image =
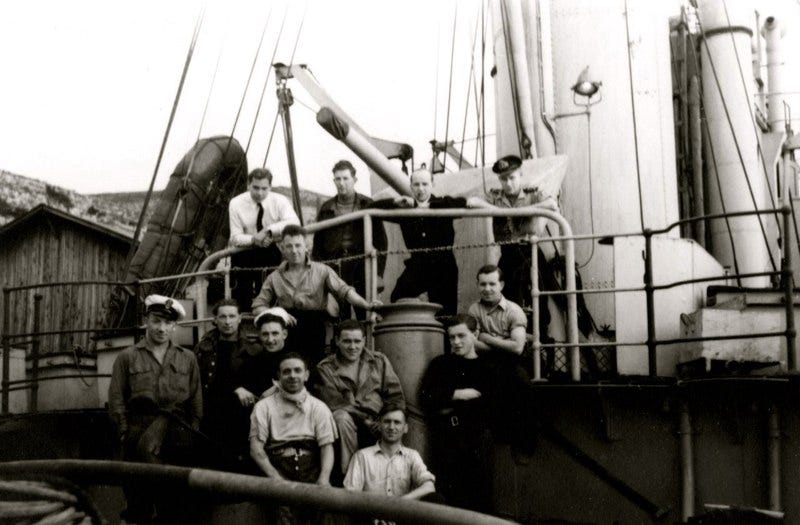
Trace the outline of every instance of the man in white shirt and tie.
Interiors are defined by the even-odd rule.
[[[291,224],[301,224],[288,198],[271,191],[272,173],[267,168],[258,168],[251,171],[248,177],[248,191],[232,198],[229,204],[230,246],[252,248],[246,251],[231,256],[231,267],[238,268],[277,267],[281,261],[281,254],[274,240],[279,240],[284,226]],[[231,273],[232,297],[237,300],[242,311],[250,311],[251,302],[262,286],[262,272],[253,271]]]

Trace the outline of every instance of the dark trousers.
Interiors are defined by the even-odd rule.
[[[330,264],[331,266],[339,275],[343,280],[355,288],[355,289],[361,296],[366,298],[366,289],[365,266],[363,259],[353,259]],[[357,307],[353,307],[350,303],[345,300],[339,300],[339,319],[351,319],[351,307],[355,312],[356,318],[362,321],[366,319],[366,311]],[[355,254],[351,251],[342,251],[336,254],[336,258],[343,257],[347,257]]]
[[[326,321],[330,318],[326,311],[291,309],[287,311],[297,319],[297,325],[288,328],[288,336],[286,344],[286,348],[303,356],[312,370],[321,359],[325,357],[326,339]]]
[[[252,270],[251,271],[231,272],[231,295],[238,303],[242,312],[250,311],[252,302],[256,295],[260,292],[263,282],[263,278],[271,272],[270,270],[264,272]],[[282,256],[277,246],[273,243],[266,248],[254,248],[231,256],[231,268],[251,268],[276,267],[282,262]]]
[[[522,244],[501,245],[501,256],[497,265],[503,273],[505,285],[503,291],[505,297],[523,307],[530,307],[532,303],[531,259],[532,253],[531,244],[522,243]],[[540,296],[539,303],[540,341],[546,342],[551,317],[548,308],[548,296]],[[537,259],[539,270],[538,281],[539,289],[549,291],[553,289],[548,280],[544,278],[543,271],[548,267],[547,262],[541,250],[537,250]],[[528,321],[531,327],[530,314]]]
[[[192,432],[166,415],[148,414],[128,414],[128,431],[123,442],[123,460],[155,464],[174,464],[187,466],[194,465]],[[166,494],[162,491],[152,489],[147,483],[136,486],[122,485],[127,501],[127,507],[123,514],[126,521],[140,524],[161,523],[195,523],[196,518],[190,510],[193,506],[187,503],[190,499],[190,493],[179,490]]]
[[[492,442],[490,430],[482,421],[474,420],[462,414],[461,417],[452,415],[438,417],[432,424],[430,433],[435,470],[437,476],[436,487],[449,505],[486,513],[492,513],[492,479],[491,458]]]
[[[303,441],[301,442],[291,442],[281,447],[267,450],[270,462],[286,480],[307,483],[316,483],[321,469],[319,448],[314,441]],[[279,506],[276,510],[275,523],[281,525],[306,524],[319,523],[322,516],[321,512],[314,508]]]
[[[457,311],[458,287],[458,269],[455,258],[451,252],[440,254],[413,255],[405,261],[405,269],[398,279],[391,296],[391,301],[395,302],[402,298],[414,298],[427,291],[430,302],[441,304],[443,308],[439,315],[455,315]]]

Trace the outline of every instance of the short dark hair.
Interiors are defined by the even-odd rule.
[[[217,315],[219,308],[227,306],[232,306],[237,308],[237,313],[241,312],[240,311],[240,307],[238,303],[235,299],[231,298],[226,298],[217,302],[212,308],[212,314]]]
[[[383,417],[385,415],[392,412],[399,411],[403,414],[405,421],[409,418],[406,409],[401,405],[397,403],[389,403],[383,405],[378,415],[379,422]]]
[[[335,163],[332,169],[332,173],[343,170],[349,170],[352,176],[355,176],[356,171],[354,167],[350,161],[346,160],[340,160]]]
[[[281,317],[277,315],[271,314],[266,314],[257,318],[256,323],[256,328],[260,329],[264,324],[271,323],[276,323],[280,325],[283,329],[287,329],[286,321]]]
[[[283,228],[281,235],[281,239],[290,236],[305,236],[306,234],[304,229],[300,226],[296,224],[289,224]]]
[[[497,272],[499,281],[504,281],[503,271],[498,266],[491,264],[486,264],[479,269],[476,275],[476,280],[480,275],[484,275],[492,273]]]
[[[271,187],[272,184],[273,176],[270,170],[266,168],[256,168],[251,171],[248,175],[248,184],[252,182],[253,179],[267,179]]]
[[[463,324],[471,331],[473,332],[478,329],[478,324],[477,319],[473,316],[469,314],[462,313],[458,313],[458,314],[445,318],[444,322],[445,330],[458,325]]]
[[[360,321],[352,319],[346,319],[337,324],[334,331],[334,336],[339,337],[342,332],[348,330],[357,330],[361,331],[362,335],[366,335],[366,331],[364,325]]]
[[[288,352],[281,357],[278,363],[278,368],[277,372],[280,373],[281,366],[284,361],[291,359],[296,359],[300,360],[303,364],[306,370],[310,369],[309,368],[305,358],[300,354],[296,352]]]

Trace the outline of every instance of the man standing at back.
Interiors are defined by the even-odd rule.
[[[315,233],[312,254],[312,260],[323,261],[364,255],[364,243],[363,220],[359,219],[342,225]],[[317,213],[318,222],[355,212],[369,207],[374,202],[370,198],[355,191],[356,170],[348,160],[340,160],[333,167],[333,179],[338,194],[322,204]],[[341,261],[337,264],[331,261],[330,265],[344,280],[352,285],[361,296],[366,297],[365,264],[362,258]],[[385,251],[387,242],[382,222],[378,220],[373,220],[373,247],[379,251]],[[378,255],[377,275],[380,283],[384,271],[386,255]],[[340,317],[344,319],[349,318],[350,304],[339,301]],[[357,318],[365,320],[365,310],[356,307]]]
[[[232,198],[229,204],[230,246],[250,248],[231,257],[231,266],[237,268],[251,268],[274,267],[281,263],[281,255],[275,241],[279,240],[283,228],[289,224],[299,224],[300,222],[289,200],[282,195],[272,192],[272,173],[267,168],[258,168],[251,171],[248,177],[248,191]],[[249,310],[252,299],[262,286],[262,271],[243,271],[231,273],[232,295],[244,312]]]
[[[414,217],[393,220],[400,225],[406,247],[409,250],[439,248],[444,249],[427,252],[414,252],[405,262],[405,269],[398,279],[391,296],[392,303],[402,298],[414,298],[427,291],[429,301],[443,305],[443,314],[452,315],[456,313],[458,290],[458,269],[452,249],[455,236],[452,218]],[[409,179],[413,198],[406,196],[379,200],[373,203],[372,208],[387,209],[409,208],[420,209],[440,209],[490,206],[480,199],[473,197],[468,198],[444,196],[440,197],[432,194],[433,182],[431,171],[421,169],[412,173]]]

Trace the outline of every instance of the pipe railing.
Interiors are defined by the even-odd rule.
[[[487,217],[542,217],[555,221],[561,230],[561,235],[546,237],[531,236],[529,240],[532,252],[532,339],[534,380],[541,380],[541,353],[543,349],[567,348],[569,352],[569,370],[571,381],[580,382],[580,352],[581,348],[646,346],[648,353],[648,374],[656,377],[657,347],[667,345],[704,341],[775,337],[785,337],[787,350],[787,367],[790,372],[797,371],[799,358],[795,343],[793,274],[791,268],[791,250],[784,249],[781,270],[776,272],[755,272],[688,279],[666,283],[656,284],[652,269],[653,257],[652,237],[670,233],[673,229],[685,224],[737,216],[779,214],[783,216],[783,232],[791,229],[791,209],[787,206],[777,209],[736,212],[681,219],[659,229],[649,229],[642,232],[604,233],[573,235],[569,224],[560,214],[535,207],[508,209],[502,208],[429,210],[363,210],[306,226],[305,233],[312,233],[358,220],[364,221],[364,255],[348,258],[365,258],[366,298],[372,301],[377,295],[377,261],[379,253],[374,247],[372,239],[372,218],[428,217],[472,218]],[[781,277],[787,329],[782,331],[718,336],[657,339],[655,332],[655,293],[678,286],[751,277],[777,275]],[[41,336],[83,333],[110,333],[128,330],[141,331],[141,310],[138,324],[132,327],[34,331],[10,333],[10,294],[14,292],[71,285],[132,286],[139,297],[141,285],[178,279],[195,278],[198,318],[177,323],[183,325],[201,325],[211,319],[206,314],[206,286],[209,275],[229,275],[238,271],[260,271],[264,269],[211,268],[218,260],[248,249],[232,247],[216,252],[204,260],[197,271],[173,276],[157,277],[128,282],[88,280],[82,281],[66,281],[7,287],[3,288],[3,364],[1,413],[8,413],[9,391],[31,387],[32,380],[9,381],[9,360],[12,340],[33,337],[33,344]],[[645,270],[644,286],[580,290],[576,289],[574,246],[575,241],[645,237]],[[647,321],[647,340],[641,341],[578,342],[577,294],[628,293],[645,293]],[[538,297],[563,295],[567,297],[567,342],[541,343],[538,310]],[[537,248],[542,242],[563,242],[565,255],[565,289],[556,291],[539,290]],[[480,245],[486,247],[500,244],[492,242]],[[441,249],[460,249],[456,246]]]

